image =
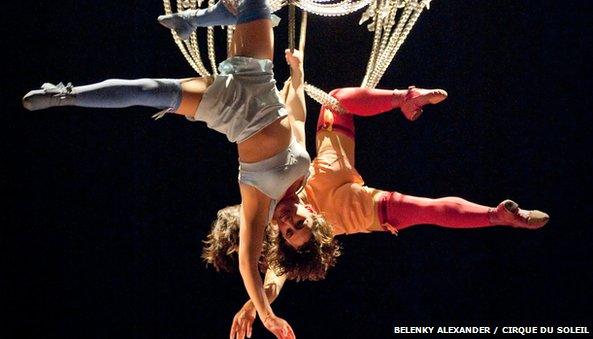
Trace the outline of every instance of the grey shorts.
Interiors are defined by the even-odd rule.
[[[232,57],[222,62],[219,66],[219,74],[204,94],[193,120],[203,121],[207,123],[208,127],[226,135],[229,141],[239,143],[245,140],[278,119],[288,115],[284,105],[280,100],[273,71],[273,65],[270,60],[245,57]]]
[[[253,186],[272,199],[270,206],[269,219],[270,220],[276,205],[280,199],[284,196],[289,187],[299,179],[303,178],[302,186],[304,186],[309,174],[309,168],[311,161],[309,154],[303,146],[293,137],[289,146],[283,151],[267,159],[253,163],[244,163],[240,162],[238,179],[240,183],[247,184]]]

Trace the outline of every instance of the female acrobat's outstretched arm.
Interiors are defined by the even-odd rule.
[[[279,338],[295,338],[292,328],[286,321],[276,316],[272,310],[271,306],[263,287],[263,283],[258,268],[258,261],[261,254],[265,228],[267,225],[267,213],[269,209],[269,199],[254,187],[244,184],[240,184],[240,188],[242,200],[240,214],[239,249],[239,270],[248,293],[265,327]]]
[[[159,17],[159,21],[165,26],[172,29],[185,40],[195,28],[202,25],[223,24],[232,24],[234,20],[229,14],[236,16],[236,25],[230,47],[230,56],[246,57],[260,60],[255,66],[268,65],[273,56],[273,36],[269,5],[263,0],[252,0],[230,1],[225,0],[205,11],[189,11]],[[240,187],[241,198],[239,256],[239,269],[246,289],[265,327],[280,338],[294,338],[294,334],[287,322],[274,314],[264,291],[262,280],[258,270],[258,261],[261,254],[264,230],[268,220],[271,198],[254,186],[241,182]],[[256,151],[248,145],[254,145],[254,139],[248,139],[238,145],[239,155],[245,162],[257,162],[264,159],[245,160],[244,156],[248,155],[254,158],[256,153],[261,157],[261,150]],[[283,137],[287,136],[280,124],[271,124],[272,132]],[[244,63],[249,60],[235,59],[235,62]],[[278,146],[278,142],[274,142],[274,146]]]
[[[282,91],[282,96],[285,102],[289,115],[290,122],[293,129],[293,134],[299,143],[305,145],[305,133],[304,128],[306,117],[306,107],[304,91],[304,82],[303,57],[302,53],[296,49],[293,53],[288,48],[285,52],[286,60],[291,68],[291,78],[287,80]],[[233,319],[230,334],[230,338],[240,338],[251,337],[252,326],[256,316],[256,308],[254,303],[250,298],[236,314]],[[286,279],[286,275],[278,276],[269,268],[266,273],[264,284],[264,288],[267,299],[270,304],[276,299]]]

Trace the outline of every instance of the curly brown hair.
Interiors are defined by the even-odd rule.
[[[334,239],[333,230],[330,224],[319,214],[313,214],[313,223],[311,227],[311,237],[309,241],[297,249],[288,244],[284,238],[280,233],[277,227],[270,227],[270,234],[271,246],[267,254],[267,260],[269,265],[275,272],[278,276],[286,274],[287,279],[299,281],[306,280],[316,281],[324,279],[329,268],[334,266],[340,253],[341,245]]]
[[[332,228],[320,214],[313,214],[313,223],[311,227],[312,234],[311,239],[297,250],[288,244],[275,225],[268,225],[266,229],[262,251],[258,265],[261,272],[265,272],[269,266],[279,276],[286,274],[287,279],[299,281],[306,280],[314,281],[324,279],[329,268],[334,266],[340,253],[341,245],[334,239]],[[211,230],[203,242],[202,259],[208,264],[213,266],[217,271],[234,272],[238,271],[239,226],[240,218],[240,205],[231,205],[218,211],[216,220],[212,223]]]
[[[226,207],[218,211],[216,220],[212,223],[210,232],[203,242],[204,244],[201,257],[207,265],[212,265],[217,271],[234,272],[238,271],[239,226],[240,224],[240,204]],[[270,247],[270,238],[266,230],[262,251],[262,254],[259,260],[258,265],[261,272],[265,272],[268,267],[266,255]]]

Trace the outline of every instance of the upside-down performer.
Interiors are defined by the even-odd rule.
[[[286,321],[275,315],[265,294],[258,266],[263,244],[264,232],[280,199],[296,199],[296,193],[304,185],[309,174],[310,158],[305,147],[304,122],[307,114],[304,109],[288,112],[279,97],[273,72],[273,35],[270,9],[265,0],[240,0],[235,3],[225,0],[206,10],[183,12],[158,18],[162,24],[176,31],[185,40],[197,26],[236,25],[231,44],[230,57],[219,65],[220,74],[215,78],[111,80],[80,87],[45,84],[42,89],[29,92],[23,99],[23,106],[31,111],[56,106],[68,106],[118,108],[138,105],[156,108],[183,115],[192,120],[204,121],[211,128],[225,134],[230,141],[237,144],[240,165],[238,178],[241,197],[240,216],[241,220],[238,250],[240,272],[247,291],[265,327],[279,338],[295,338],[294,332]],[[286,100],[297,108],[304,108],[303,74],[302,63],[287,50],[286,57],[292,71],[295,90]],[[308,212],[309,223],[313,224],[324,221],[320,217]],[[190,18],[193,23],[189,32],[183,23]]]
[[[437,199],[423,198],[367,187],[354,167],[355,129],[353,115],[370,116],[380,114],[399,107],[406,118],[414,121],[422,111],[422,105],[438,103],[447,97],[443,90],[425,90],[411,87],[407,90],[389,90],[354,88],[343,88],[330,92],[350,114],[338,114],[323,106],[319,115],[316,139],[317,155],[311,165],[311,176],[296,200],[295,196],[281,200],[273,217],[272,225],[279,225],[267,229],[268,253],[265,259],[267,268],[264,286],[270,302],[276,298],[286,279],[295,280],[318,280],[324,278],[328,269],[334,265],[340,249],[333,236],[380,231],[397,233],[418,224],[429,224],[453,228],[475,228],[497,226],[507,226],[531,229],[542,227],[549,219],[548,214],[535,210],[528,211],[519,208],[515,202],[506,199],[495,207],[484,206],[456,197],[446,197]],[[237,206],[230,206],[220,210],[205,243],[203,258],[218,270],[232,270],[235,255],[237,226],[240,218]],[[251,335],[252,325],[256,315],[253,303],[249,300],[234,317],[230,334],[231,338],[243,338]],[[300,209],[303,204],[312,211],[323,215],[327,223],[309,226],[295,210]]]

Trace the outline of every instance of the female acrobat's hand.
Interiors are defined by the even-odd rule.
[[[271,332],[279,339],[297,339],[292,329],[289,324],[285,320],[274,315],[271,315],[262,320],[266,328]]]
[[[244,339],[246,335],[246,337],[251,339],[252,331],[252,326],[254,322],[256,315],[256,311],[255,307],[251,301],[248,301],[237,313],[234,317],[230,333],[230,339]]]
[[[285,57],[287,62],[293,70],[302,70],[303,64],[303,53],[300,51],[295,49],[292,53],[290,49],[286,49],[285,52]]]

